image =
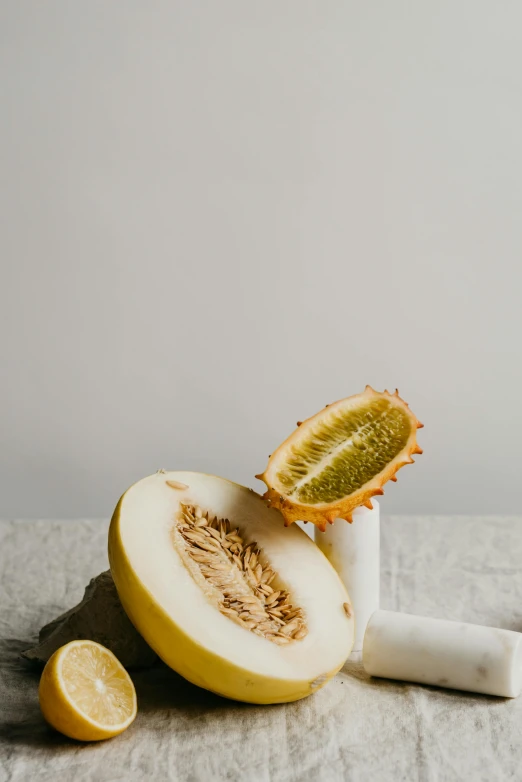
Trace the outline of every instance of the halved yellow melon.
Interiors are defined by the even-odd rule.
[[[342,666],[352,649],[354,634],[353,613],[346,590],[333,567],[305,533],[296,526],[285,530],[280,512],[266,507],[261,497],[252,490],[217,477],[193,472],[159,472],[134,484],[121,498],[112,517],[109,535],[110,568],[122,603],[132,622],[158,655],[171,667],[194,684],[229,698],[256,703],[276,703],[300,699],[320,689]]]

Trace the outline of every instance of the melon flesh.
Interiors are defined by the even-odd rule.
[[[218,477],[192,472],[160,472],[138,482],[124,494],[114,512],[109,533],[109,556],[112,574],[122,603],[133,624],[167,665],[195,684],[229,698],[256,703],[273,703],[290,701],[305,697],[321,687],[341,668],[351,651],[354,635],[354,623],[348,594],[333,567],[306,534],[296,526],[285,529],[280,511],[266,507],[261,497],[251,490]],[[302,610],[307,631],[305,636],[280,646],[242,626],[219,610],[215,597],[188,564],[180,549],[176,524],[183,504],[197,506],[221,519],[227,519],[247,544],[255,541],[277,576],[277,581],[289,591],[292,604]]]

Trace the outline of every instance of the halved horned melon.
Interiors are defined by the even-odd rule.
[[[353,510],[360,505],[372,508],[371,497],[384,494],[382,487],[388,480],[396,480],[395,473],[406,464],[413,463],[412,454],[422,454],[416,440],[417,429],[423,426],[398,394],[380,393],[367,386],[364,392],[331,404],[304,422],[298,422],[298,429],[271,455],[266,471],[256,477],[265,482],[268,488],[264,496],[271,506],[280,510],[287,526],[297,520],[311,521],[324,531],[327,522],[332,523],[339,517],[351,523]]]
[[[229,698],[256,703],[277,703],[300,699],[319,689],[342,667],[353,646],[354,624],[349,598],[334,568],[300,528],[285,529],[279,512],[268,507],[254,491],[217,477],[193,472],[160,472],[138,482],[122,496],[112,518],[109,535],[109,555],[111,570],[122,604],[134,625],[160,657],[171,667],[194,684]]]

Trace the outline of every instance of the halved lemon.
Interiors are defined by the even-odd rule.
[[[39,700],[44,717],[51,726],[65,735],[81,741],[92,741],[110,738],[124,731],[134,721],[137,711],[137,698],[131,678],[114,654],[100,644],[87,640],[77,640],[69,643],[57,650],[47,662],[42,675],[39,688]]]
[[[298,423],[298,429],[271,455],[266,471],[257,477],[266,483],[268,490],[264,496],[271,506],[279,509],[283,515],[287,526],[296,520],[311,521],[324,531],[327,522],[333,523],[336,518],[344,518],[351,523],[353,510],[361,504],[371,508],[371,497],[383,494],[382,486],[389,480],[396,480],[395,474],[400,467],[413,462],[412,454],[423,453],[416,440],[416,432],[422,425],[398,394],[380,393],[367,386],[364,392],[329,405],[320,412],[302,423]]]

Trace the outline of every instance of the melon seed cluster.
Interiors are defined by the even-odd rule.
[[[198,566],[205,579],[221,593],[218,605],[220,611],[244,627],[278,645],[282,645],[305,638],[307,632],[302,609],[293,607],[287,590],[276,590],[271,585],[277,575],[269,564],[263,561],[261,552],[254,541],[245,546],[238,528],[231,530],[229,521],[212,518],[208,511],[204,514],[199,507],[183,503],[177,521],[177,528],[183,540],[186,552]]]

